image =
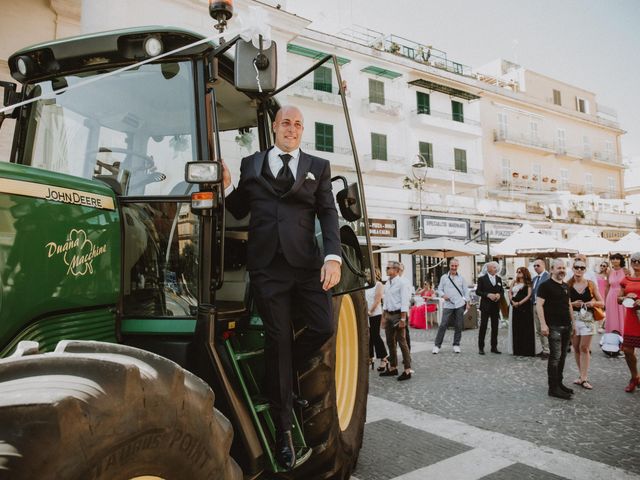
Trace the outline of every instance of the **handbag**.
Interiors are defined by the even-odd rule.
[[[599,321],[604,319],[605,317],[605,313],[603,307],[593,305],[592,309],[592,313],[593,313],[594,320]],[[590,293],[593,299],[595,299],[594,291],[593,288],[592,283],[590,280],[588,283],[588,287],[590,291]]]

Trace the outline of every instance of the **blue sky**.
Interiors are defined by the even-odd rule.
[[[622,128],[628,132],[622,139],[622,153],[627,159],[640,158],[640,0],[446,0],[289,0],[281,2],[286,9],[314,21],[313,28],[331,33],[337,32],[355,23],[387,34],[392,33],[446,51],[449,58],[467,65],[477,66],[499,57],[515,61],[527,68],[596,93],[598,103],[615,109]]]

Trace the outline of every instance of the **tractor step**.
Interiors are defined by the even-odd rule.
[[[264,355],[264,349],[257,349],[255,350],[243,351],[239,352],[235,352],[235,356],[236,360],[242,361]]]

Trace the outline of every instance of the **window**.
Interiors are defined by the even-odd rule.
[[[561,169],[560,172],[560,182],[559,189],[562,190],[568,190],[569,184],[569,173],[568,169]]]
[[[607,161],[613,161],[613,143],[610,141],[606,141],[605,144],[605,150],[604,154],[606,162]]]
[[[503,157],[502,162],[502,183],[504,184],[508,184],[511,180],[511,176],[512,174],[510,164],[510,160]]]
[[[455,170],[461,172],[467,172],[467,165],[466,150],[454,148],[454,154]]]
[[[561,107],[561,93],[559,90],[553,89],[553,103],[556,105],[560,105]]]
[[[385,103],[384,86],[384,82],[372,79],[369,79],[369,102],[384,105]]]
[[[540,164],[533,164],[532,167],[532,174],[531,179],[533,183],[535,188],[539,190],[541,186],[542,177],[541,173],[542,169]]]
[[[589,104],[588,100],[585,99],[580,97],[576,97],[576,109],[580,112],[588,114],[589,112]]]
[[[315,122],[315,149],[318,151],[329,152],[333,152],[334,150],[333,129],[333,125],[321,123]]]
[[[607,177],[608,183],[608,189],[609,193],[611,196],[615,196],[616,192],[616,184],[615,180],[613,176],[609,176]]]
[[[430,114],[430,95],[426,93],[417,91],[419,92],[416,92],[417,96],[417,114]]]
[[[565,154],[566,152],[565,130],[563,129],[558,129],[557,132],[557,138],[556,149],[557,153],[561,154]]]
[[[584,185],[586,194],[587,193],[592,193],[593,191],[593,174],[591,173],[585,173],[585,185]]]
[[[463,105],[461,102],[451,100],[452,110],[452,120],[460,122],[464,122]]]
[[[371,133],[372,159],[377,160],[387,160],[387,139],[386,135],[374,133]]]
[[[419,142],[419,153],[424,159],[428,167],[433,168],[434,164],[433,159],[433,152],[432,143],[424,142]]]
[[[498,132],[499,140],[505,140],[508,136],[508,118],[506,112],[498,112]]]
[[[332,72],[330,68],[322,66],[317,68],[314,72],[314,89],[320,91],[332,93]]]
[[[536,120],[531,119],[530,122],[530,129],[531,141],[533,145],[538,145],[539,143],[538,130],[538,124]]]

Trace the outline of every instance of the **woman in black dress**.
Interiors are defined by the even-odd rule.
[[[512,326],[513,354],[520,356],[535,356],[535,343],[533,313],[531,300],[532,288],[531,276],[527,268],[521,267],[516,270],[516,277],[512,286],[509,290],[509,296],[512,309]]]

